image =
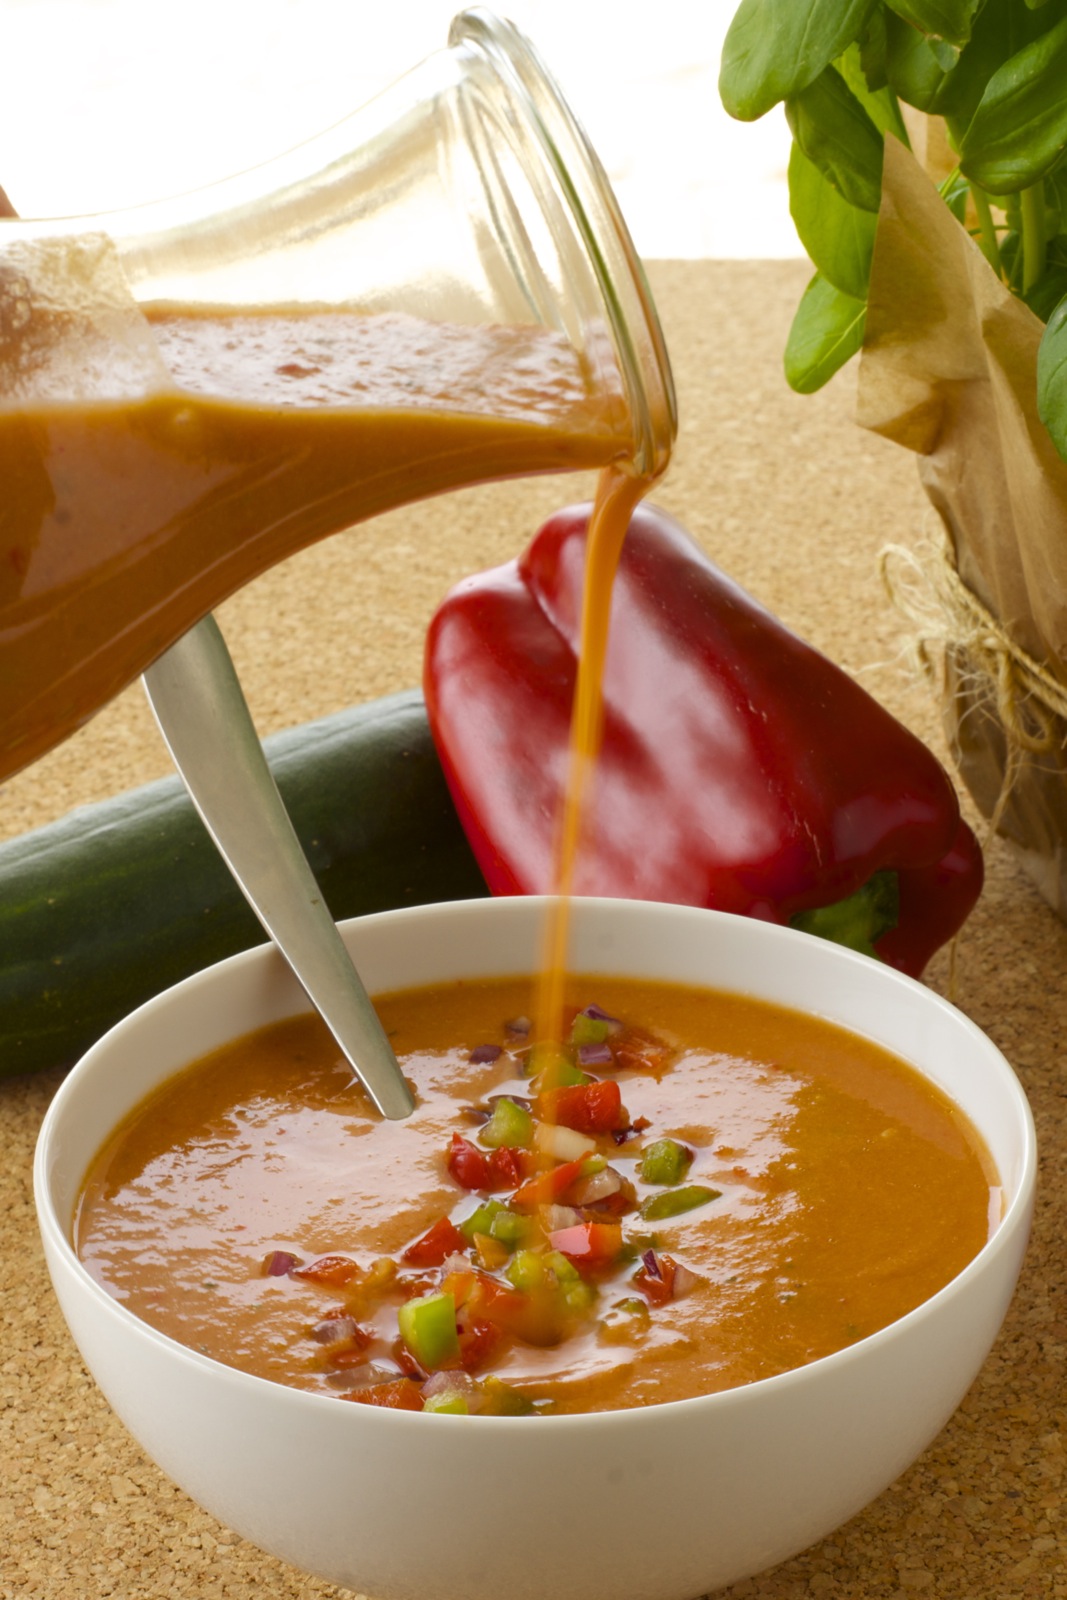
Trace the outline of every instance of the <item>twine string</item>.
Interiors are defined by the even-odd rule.
[[[913,625],[912,652],[919,670],[940,694],[945,694],[947,664],[951,661],[976,701],[994,705],[1002,729],[1007,755],[998,799],[988,822],[989,837],[997,831],[1025,760],[1067,745],[1067,689],[1048,668],[1025,651],[961,579],[947,537],[938,542],[926,541],[915,551],[897,544],[883,548],[878,564],[883,585],[893,605]]]

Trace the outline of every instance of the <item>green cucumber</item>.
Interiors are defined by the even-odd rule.
[[[161,990],[219,959],[265,941],[264,932],[218,854],[176,775],[76,811],[58,821],[0,845],[0,1077],[68,1065],[122,1016]],[[431,740],[421,693],[413,689],[276,734],[263,741],[268,761],[334,919],[419,903],[483,896],[488,892],[454,810]]]

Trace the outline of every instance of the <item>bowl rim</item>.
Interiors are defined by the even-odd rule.
[[[718,1412],[784,1390],[865,1359],[867,1352],[907,1336],[907,1331],[936,1316],[1004,1251],[1013,1248],[1020,1228],[1029,1230],[1036,1186],[1038,1150],[1032,1110],[1020,1080],[1000,1048],[963,1011],[921,982],[845,947],[790,928],[706,908],[582,896],[577,902],[610,909],[625,906],[654,907],[670,915],[692,913],[700,918],[761,929],[756,938],[803,940],[820,948],[828,961],[876,969],[886,981],[921,993],[922,1003],[950,1018],[953,1025],[974,1036],[1007,1089],[1019,1119],[1021,1150],[1015,1189],[991,1235],[974,1257],[943,1287],[907,1313],[866,1337],[816,1360],[753,1382],[706,1394],[639,1407],[544,1415],[537,1422],[556,1429],[654,1426],[657,1414]],[[337,1397],[278,1383],[218,1361],[153,1328],[114,1298],[86,1269],[53,1202],[49,1166],[51,1148],[68,1103],[132,1022],[181,1003],[206,983],[225,983],[230,972],[282,959],[269,941],[216,962],[166,988],[113,1025],[75,1062],[50,1102],[37,1137],[33,1166],[33,1191],[41,1237],[99,1309],[130,1333],[162,1349],[170,1357],[252,1394],[265,1389],[286,1408],[328,1408],[338,1412]],[[439,902],[372,913],[339,922],[341,931],[387,921],[463,917],[472,907],[478,915],[508,915],[488,907],[531,907],[542,911],[555,897],[525,896]],[[342,1410],[391,1427],[425,1427],[424,1414],[353,1405]],[[502,1432],[528,1427],[528,1417],[478,1417],[479,1426]],[[470,1417],[434,1412],[434,1426],[469,1426]],[[285,1015],[298,1015],[311,1009],[306,1002]],[[928,1076],[916,1062],[907,1065]]]

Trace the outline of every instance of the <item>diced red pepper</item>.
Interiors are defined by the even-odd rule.
[[[424,1408],[420,1386],[411,1378],[403,1377],[398,1379],[346,1391],[341,1398],[358,1403],[393,1409],[420,1411]]]
[[[526,1179],[534,1168],[534,1158],[529,1151],[511,1146],[500,1146],[492,1151],[489,1157],[490,1179],[490,1188],[494,1190],[513,1189]]]
[[[403,1260],[417,1266],[440,1266],[449,1255],[466,1250],[468,1242],[463,1234],[448,1217],[442,1217],[419,1239],[405,1249],[402,1256]]]
[[[490,1182],[490,1173],[487,1155],[476,1146],[456,1132],[452,1134],[447,1164],[449,1173],[460,1186],[469,1190],[488,1190]]]
[[[372,1330],[361,1330],[361,1337],[350,1345],[328,1347],[324,1359],[325,1365],[333,1370],[342,1370],[364,1364],[366,1357],[366,1350],[373,1341],[374,1335]]]
[[[661,1305],[673,1299],[676,1264],[669,1255],[649,1250],[642,1259],[642,1265],[634,1275],[633,1284],[652,1305]]]
[[[509,1146],[501,1146],[487,1153],[460,1135],[453,1133],[447,1163],[449,1173],[461,1187],[473,1191],[490,1192],[513,1188],[528,1174],[530,1163],[529,1153]]]
[[[617,1066],[621,1069],[648,1073],[655,1076],[662,1074],[670,1064],[671,1051],[666,1042],[637,1028],[628,1028],[613,1047]]]
[[[580,1158],[573,1161],[563,1163],[538,1174],[522,1185],[513,1196],[511,1204],[520,1209],[532,1209],[542,1204],[552,1204],[560,1198],[581,1173],[585,1158]]]
[[[622,1247],[622,1229],[619,1223],[591,1221],[572,1225],[549,1233],[548,1244],[579,1267],[596,1268],[611,1264],[618,1256]]]
[[[537,1113],[542,1120],[562,1125],[588,1135],[610,1132],[625,1123],[626,1115],[623,1109],[620,1088],[615,1079],[604,1079],[587,1084],[570,1086],[547,1090],[538,1097]]]
[[[471,1297],[472,1314],[513,1336],[535,1345],[548,1345],[556,1343],[562,1331],[559,1296],[547,1290],[532,1293],[519,1290],[481,1276]]]
[[[488,1319],[468,1314],[462,1314],[459,1319],[460,1361],[466,1372],[475,1372],[492,1361],[500,1346],[502,1338],[501,1329]]]
[[[350,1282],[359,1275],[361,1270],[357,1263],[341,1255],[329,1254],[319,1258],[305,1266],[293,1269],[292,1276],[313,1282],[338,1286],[342,1286]]]

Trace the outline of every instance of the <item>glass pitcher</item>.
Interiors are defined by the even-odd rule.
[[[6,490],[0,520],[0,781],[64,738],[235,589],[302,546],[404,502],[492,478],[623,463],[645,477],[664,470],[677,421],[668,357],[652,300],[622,217],[595,154],[534,50],[511,25],[479,10],[455,18],[447,46],[334,129],[265,166],[187,197],[88,219],[0,222],[0,465]]]

